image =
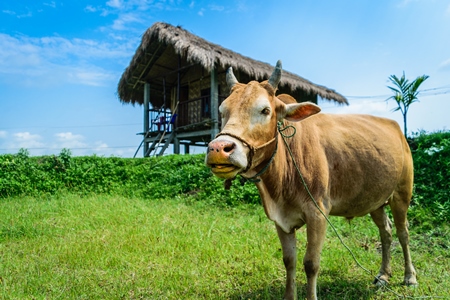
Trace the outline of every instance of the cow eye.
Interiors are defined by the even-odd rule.
[[[270,114],[270,108],[264,108],[261,112],[261,114],[268,115]]]

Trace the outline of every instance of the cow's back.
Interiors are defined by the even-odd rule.
[[[303,160],[312,160],[308,172],[312,172],[312,176],[320,179],[324,193],[322,200],[332,206],[329,214],[349,217],[365,215],[384,204],[399,186],[400,188],[412,190],[413,172],[411,153],[398,124],[394,121],[388,119],[365,115],[317,114],[299,123],[301,136],[296,143],[308,157],[303,157]],[[304,142],[310,140],[310,144]]]

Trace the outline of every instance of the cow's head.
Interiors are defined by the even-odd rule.
[[[264,162],[270,160],[277,146],[278,137],[277,128],[277,122],[283,119],[296,122],[319,112],[320,108],[312,103],[289,103],[287,94],[280,100],[275,94],[281,78],[281,62],[278,61],[275,69],[269,79],[260,83],[256,81],[252,81],[247,84],[239,83],[234,75],[231,66],[227,72],[226,79],[231,91],[230,96],[222,102],[219,108],[222,120],[222,126],[221,131],[214,140],[209,143],[205,162],[216,176],[226,179],[230,179],[241,173],[246,177],[253,176],[256,172],[256,168]]]

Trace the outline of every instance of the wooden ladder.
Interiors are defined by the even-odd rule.
[[[168,147],[173,140],[175,136],[175,131],[172,131],[170,135],[166,138],[166,131],[159,133],[145,154],[145,156],[161,156]]]

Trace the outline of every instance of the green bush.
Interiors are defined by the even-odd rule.
[[[0,198],[22,195],[38,196],[68,192],[81,195],[98,194],[112,194],[130,197],[140,197],[154,199],[172,198],[181,195],[186,195],[194,200],[198,200],[225,205],[234,205],[240,203],[254,203],[260,201],[256,189],[253,185],[241,186],[237,185],[229,191],[225,191],[223,187],[223,181],[214,177],[210,171],[204,164],[204,155],[174,155],[152,158],[140,158],[134,159],[128,158],[89,156],[72,157],[69,150],[63,149],[59,155],[30,157],[27,151],[22,149],[16,154],[0,155]]]
[[[446,222],[450,221],[450,132],[437,132],[428,134],[424,132],[420,132],[414,135],[411,146],[413,156],[415,173],[414,196],[413,194],[411,214],[418,219],[425,225],[431,227],[436,223]]]

